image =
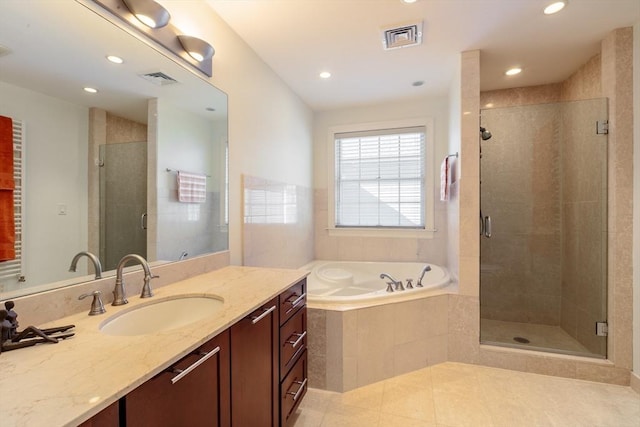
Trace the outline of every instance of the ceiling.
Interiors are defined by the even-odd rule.
[[[419,0],[413,4],[405,4],[398,0],[206,0],[209,4],[229,25],[313,110],[318,111],[421,97],[447,95],[461,51],[481,49],[481,89],[486,90],[537,85],[562,81],[599,51],[600,42],[610,30],[640,22],[640,0],[570,0],[568,6],[556,15],[546,16],[541,11],[552,0]],[[385,51],[382,47],[381,28],[423,20],[423,43],[417,46]],[[508,78],[503,71],[513,66],[519,66],[524,70],[520,75]],[[318,76],[323,69],[333,73],[330,79],[322,80]],[[425,82],[420,86],[414,86],[413,82]]]

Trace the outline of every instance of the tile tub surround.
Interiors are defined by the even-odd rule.
[[[332,392],[310,388],[295,415],[295,427],[333,427],[337,426],[396,427],[464,427],[475,426],[498,427],[514,426],[523,427],[564,426],[637,427],[640,416],[640,396],[627,387],[477,366],[449,362],[439,364],[343,393]]]
[[[136,296],[130,298],[127,305],[118,307],[108,306],[106,315],[89,316],[84,312],[56,319],[48,324],[37,325],[42,327],[75,324],[75,336],[54,345],[44,344],[4,353],[0,357],[3,366],[0,372],[0,389],[12,391],[4,396],[0,404],[3,426],[33,426],[37,425],[60,426],[75,425],[89,418],[194,349],[233,324],[307,275],[301,270],[272,269],[230,266],[193,277],[156,289],[153,299],[141,299]],[[224,307],[214,315],[178,329],[140,336],[124,337],[107,336],[99,332],[99,325],[113,315],[136,306],[157,300],[186,294],[191,295],[215,295],[224,299]],[[22,321],[21,305],[15,304]]]
[[[392,303],[357,309],[339,310],[313,308],[313,304],[308,308],[309,354],[309,386],[334,391],[346,391],[439,363],[447,360],[448,308],[448,295],[443,294],[402,302]]]

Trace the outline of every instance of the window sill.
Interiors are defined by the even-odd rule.
[[[436,229],[393,229],[371,228],[364,229],[358,228],[337,228],[331,227],[326,229],[329,235],[335,237],[368,237],[391,238],[414,238],[431,239],[435,237]]]

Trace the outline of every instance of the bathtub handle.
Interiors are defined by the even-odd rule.
[[[289,301],[290,299],[295,297],[297,295],[293,294],[287,301],[291,304],[292,307],[290,308],[294,308],[295,307],[306,298],[306,293],[303,293],[293,301]]]
[[[276,306],[275,305],[267,309],[263,309],[263,313],[256,317],[251,316],[252,322],[252,324],[255,324],[259,322],[269,314],[275,310],[276,308]]]
[[[306,336],[307,335],[307,331],[302,332],[304,333],[296,333],[292,334],[290,338],[297,334],[298,338],[294,341],[291,340],[287,341],[287,343],[292,345],[292,348],[294,348],[298,346]]]

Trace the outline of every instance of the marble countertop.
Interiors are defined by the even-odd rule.
[[[54,344],[41,344],[0,354],[0,423],[3,427],[18,426],[75,426],[94,415],[202,344],[226,329],[307,275],[307,271],[230,266],[155,289],[153,299],[141,299],[137,296],[129,298],[129,304],[117,307],[106,305],[107,313],[96,316],[87,316],[90,302],[87,298],[87,311],[60,319],[38,328],[75,324],[75,336]],[[108,336],[99,331],[100,325],[112,316],[136,306],[150,303],[154,300],[174,297],[182,295],[216,296],[224,300],[223,307],[213,315],[177,329],[139,336]],[[20,331],[28,326],[20,323]]]

